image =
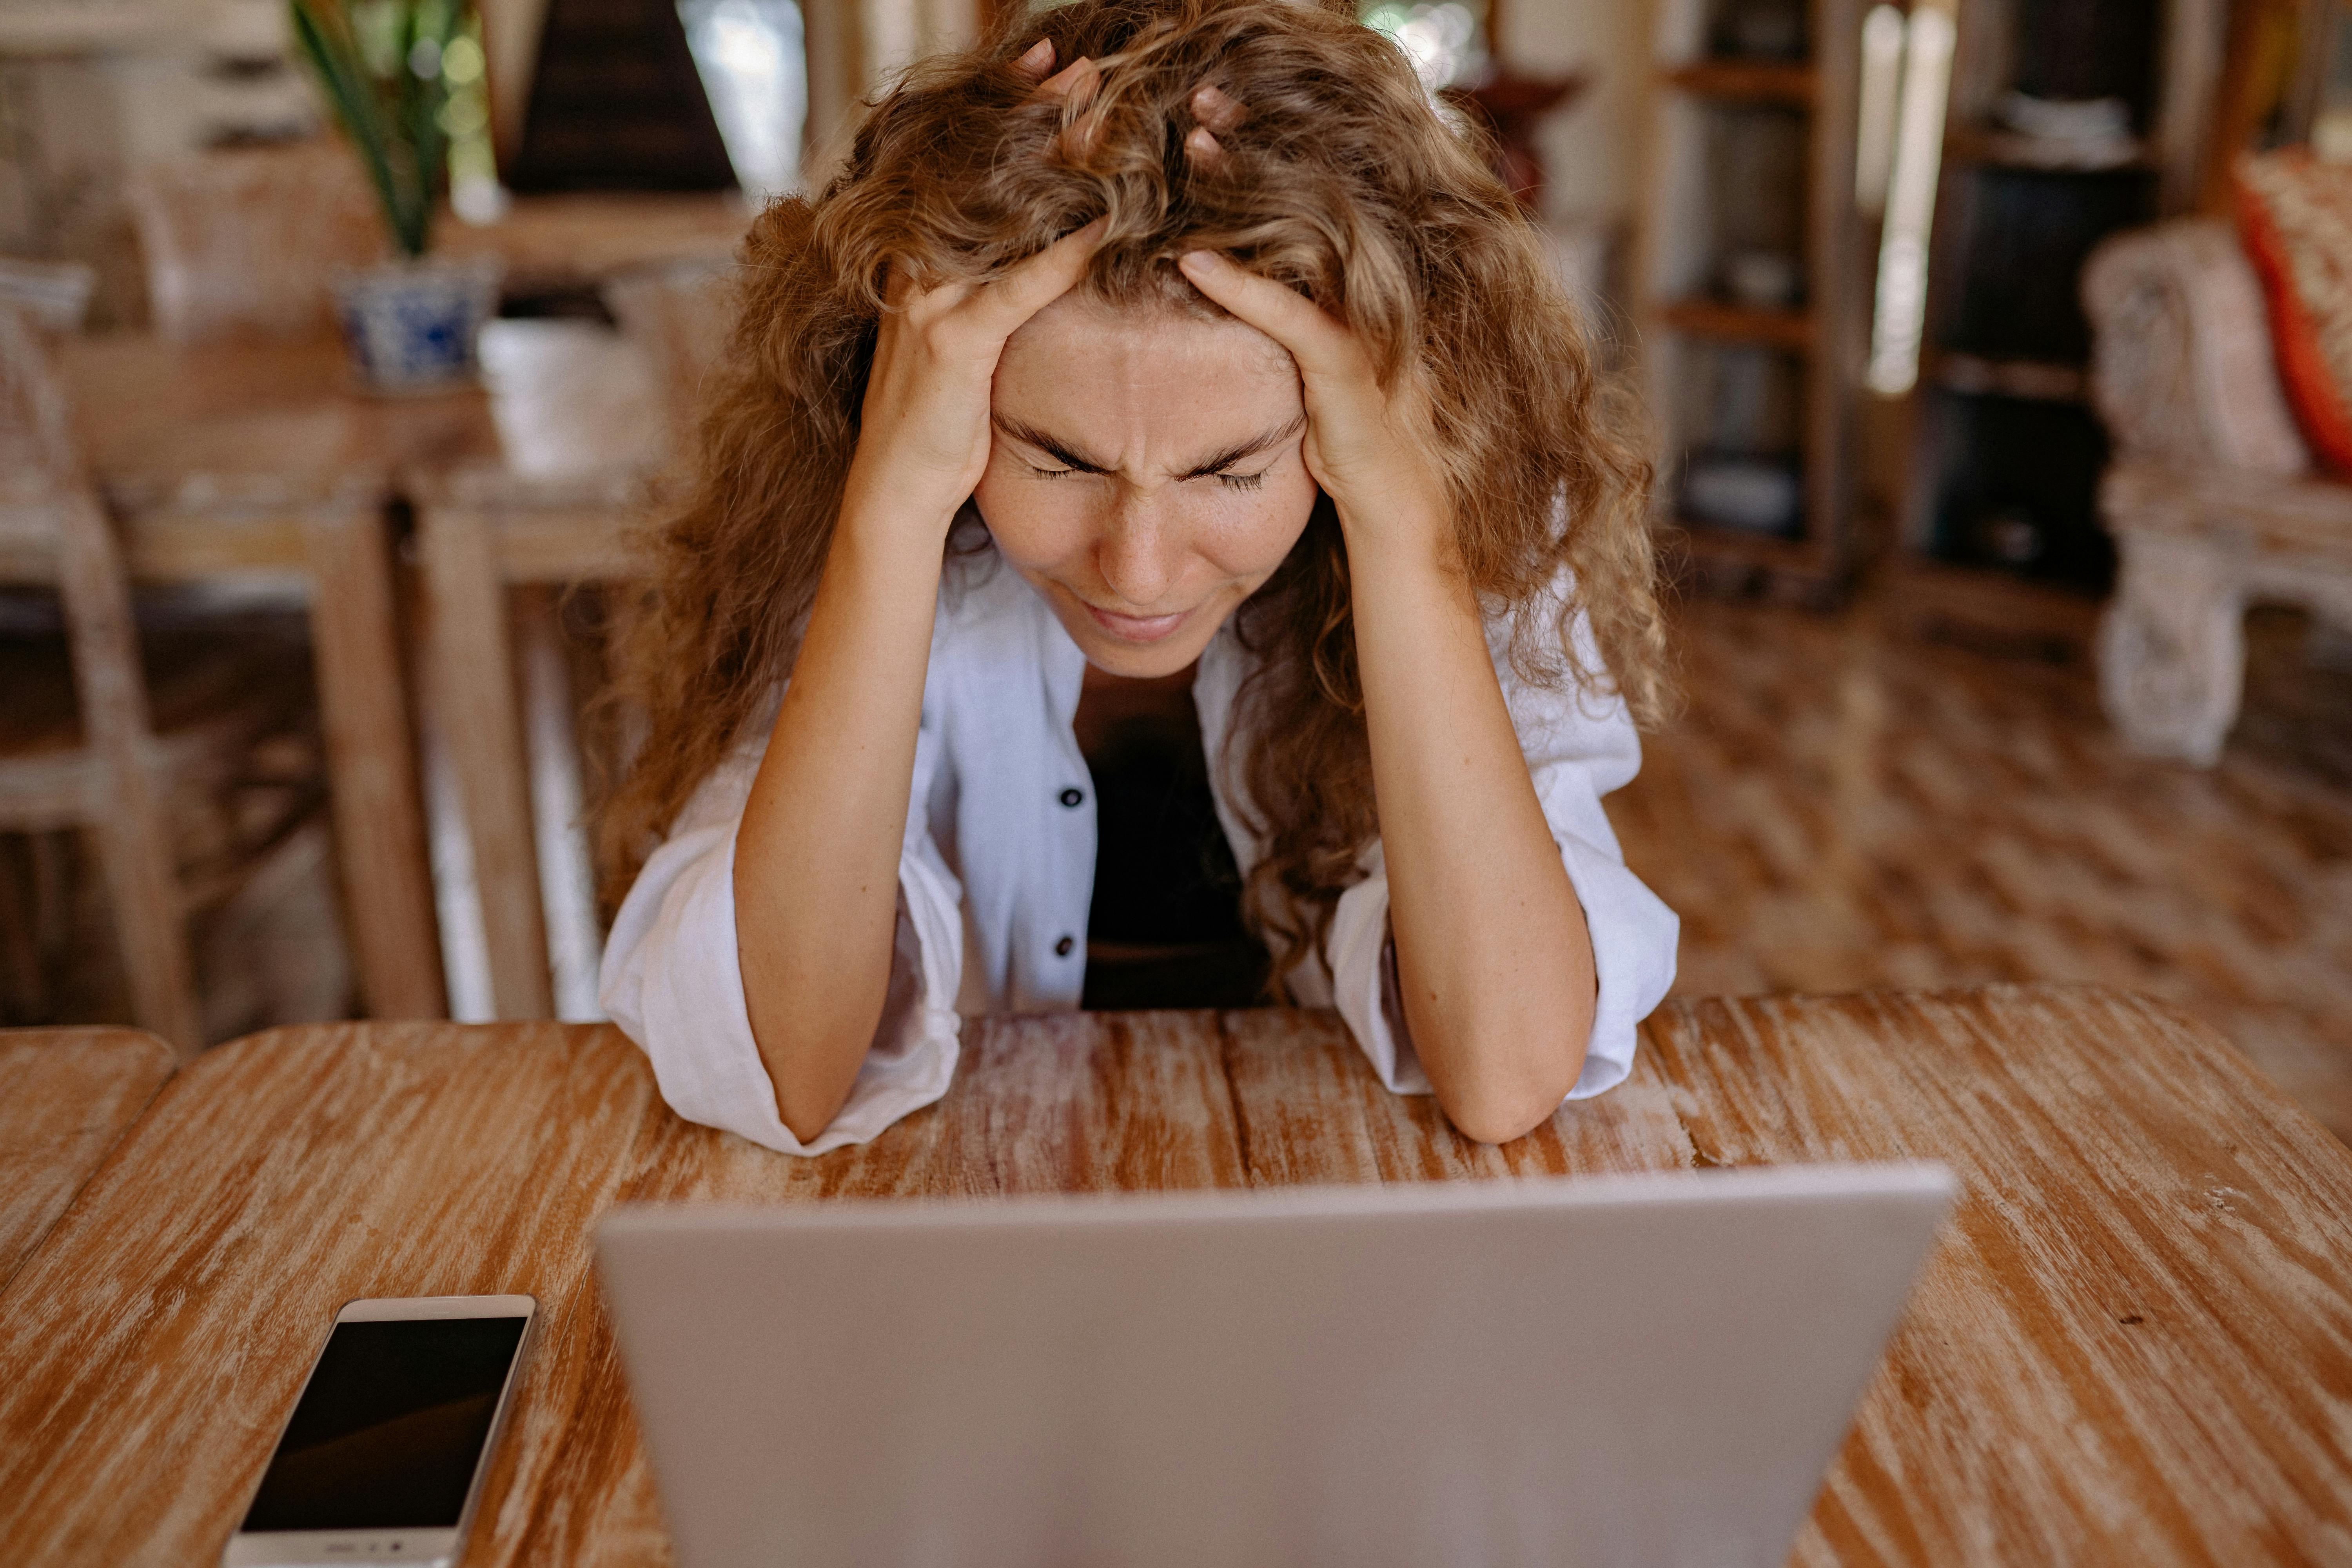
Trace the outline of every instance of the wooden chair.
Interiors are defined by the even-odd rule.
[[[2132,232],[2104,243],[2084,268],[2082,291],[2095,331],[2091,388],[2116,449],[2101,488],[2101,507],[2120,556],[2117,589],[2100,628],[2100,687],[2107,716],[2135,751],[2209,766],[2218,760],[2242,700],[2245,609],[2254,602],[2295,604],[2323,625],[2352,633],[2352,485],[2315,468],[2282,394],[2259,282],[2227,222],[2189,218]]]
[[[0,831],[35,834],[80,828],[96,841],[138,1022],[190,1054],[205,1042],[186,928],[192,891],[181,881],[173,797],[217,793],[236,777],[257,742],[283,723],[286,689],[230,656],[183,659],[152,694],[142,667],[121,549],[101,503],[80,468],[64,400],[37,330],[20,308],[0,301],[0,537],[22,547],[44,536],[55,552],[70,675],[39,647],[9,647],[0,679]],[[283,839],[286,821],[216,833],[216,848],[245,848]],[[215,878],[211,898],[226,897],[226,887]]]
[[[148,166],[131,179],[128,196],[146,264],[151,309],[158,333],[175,342],[194,342],[227,336],[302,337],[333,331],[328,279],[339,267],[360,267],[382,259],[387,248],[381,219],[354,154],[339,142],[323,140],[292,146],[213,152]]]
[[[136,180],[131,199],[161,339],[84,342],[71,367],[84,425],[133,455],[127,473],[101,472],[99,493],[122,531],[132,578],[287,595],[307,605],[329,761],[334,843],[344,885],[343,909],[366,1012],[376,1017],[438,1017],[447,1013],[394,584],[388,510],[404,454],[466,444],[487,423],[477,397],[385,401],[354,396],[327,301],[332,268],[382,255],[381,224],[352,154],[335,142],[301,146],[210,153],[152,167]],[[37,549],[12,554],[0,538],[0,580],[38,578],[50,567]]]

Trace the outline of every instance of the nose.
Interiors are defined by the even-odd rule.
[[[1177,581],[1180,548],[1172,485],[1162,484],[1148,489],[1123,484],[1103,525],[1097,549],[1097,570],[1106,584],[1126,605],[1139,611],[1165,608],[1164,598]]]

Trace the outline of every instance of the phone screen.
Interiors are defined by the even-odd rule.
[[[455,1528],[528,1320],[520,1316],[342,1322],[334,1327],[241,1528],[245,1532]]]

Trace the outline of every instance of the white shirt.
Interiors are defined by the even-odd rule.
[[[813,1154],[868,1139],[947,1090],[959,1054],[958,996],[970,979],[993,1012],[1072,1011],[1081,999],[1097,836],[1091,777],[1073,734],[1085,658],[1043,599],[992,552],[966,568],[951,566],[935,616],[898,880],[898,942],[883,1018],[845,1107],[817,1137],[803,1144],[782,1122],[748,1020],[739,960],[732,880],[737,830],[767,741],[764,721],[699,785],[625,899],[605,948],[600,994],[605,1012],[647,1053],[665,1099],[680,1115],[786,1152]],[[1595,1022],[1573,1100],[1607,1090],[1630,1072],[1637,1025],[1666,994],[1674,975],[1678,919],[1626,868],[1600,798],[1637,773],[1640,744],[1622,700],[1526,684],[1506,658],[1509,622],[1487,626],[1496,669],[1540,805],[1586,916],[1600,981]],[[1430,1092],[1384,979],[1389,893],[1378,841],[1363,852],[1364,879],[1340,895],[1329,930],[1328,963],[1310,956],[1289,977],[1302,1003],[1335,1005],[1381,1080],[1394,1093]],[[1258,856],[1220,764],[1237,693],[1254,664],[1228,622],[1203,650],[1192,686],[1217,813],[1244,878]],[[1579,620],[1578,641],[1590,659],[1590,630]]]

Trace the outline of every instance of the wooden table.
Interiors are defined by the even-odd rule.
[[[468,225],[446,214],[436,230],[436,253],[451,257],[495,254],[505,266],[504,289],[511,296],[586,293],[620,273],[684,261],[723,259],[733,256],[754,216],[739,192],[713,193],[572,193],[516,196],[503,216],[488,225]]]
[[[84,456],[121,530],[133,578],[299,593],[310,607],[327,747],[331,800],[357,970],[367,1010],[376,1017],[446,1017],[447,1003],[386,514],[394,499],[414,500],[426,515],[425,563],[442,646],[492,660],[468,668],[443,708],[470,801],[479,776],[477,710],[488,703],[513,727],[513,662],[503,637],[502,582],[571,582],[621,553],[616,536],[641,515],[647,478],[665,458],[663,405],[641,358],[613,331],[579,322],[497,321],[484,336],[493,384],[425,396],[383,399],[358,391],[340,342],[181,345],[131,333],[67,341],[59,349]],[[476,808],[499,832],[477,832],[477,867],[535,877],[527,800],[519,821]],[[47,560],[13,561],[0,540],[0,579],[54,574]],[[511,1013],[547,1016],[544,938],[534,952],[539,993]],[[496,534],[457,526],[478,517],[501,518],[500,502],[525,521]],[[527,911],[536,935],[539,906],[534,888]],[[515,923],[491,920],[494,939]]]
[[[121,1135],[142,1114],[176,1068],[178,1056],[164,1040],[142,1031],[115,1028],[0,1030],[0,1287],[12,1277]]]
[[[657,1563],[668,1552],[585,1247],[595,1216],[621,1198],[799,1203],[836,1196],[1423,1180],[1846,1159],[1937,1158],[1952,1163],[1968,1189],[1796,1549],[1802,1563],[2240,1563],[2347,1559],[2352,1524],[2352,1156],[2206,1027],[2166,1005],[2090,988],[2021,987],[1965,994],[1675,1003],[1652,1018],[1633,1079],[1505,1149],[1474,1147],[1445,1129],[1430,1100],[1386,1095],[1330,1014],[1066,1016],[977,1024],[950,1095],[863,1147],[797,1161],[678,1121],[661,1107],[642,1058],[609,1028],[371,1025],[276,1031],[215,1051],[179,1074],[0,1297],[0,1559],[52,1564],[203,1562],[227,1535],[336,1304],[354,1295],[521,1289],[542,1299],[546,1331],[491,1482],[470,1563]]]
[[[377,1016],[446,1016],[441,966],[385,515],[398,474],[414,466],[473,461],[499,449],[488,400],[478,390],[406,399],[373,398],[356,391],[341,342],[174,344],[141,334],[69,339],[58,347],[83,454],[120,529],[133,579],[291,592],[309,605],[330,773],[330,795],[356,966],[367,1008]],[[0,562],[0,575],[38,575],[41,563]]]

